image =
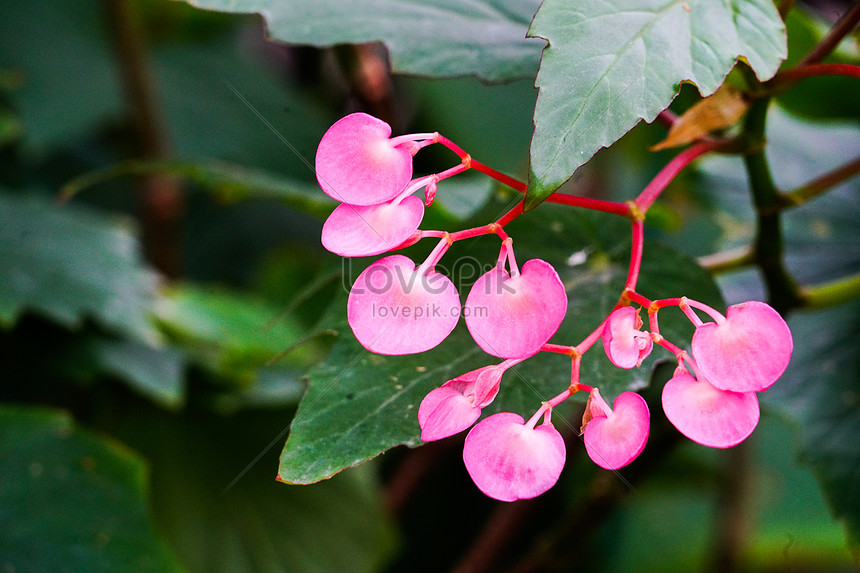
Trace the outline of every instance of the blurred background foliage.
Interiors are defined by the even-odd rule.
[[[314,48],[269,42],[259,16],[213,13],[168,0],[28,0],[4,5],[0,31],[0,570],[11,572],[72,571],[572,571],[853,571],[860,515],[860,368],[858,302],[791,314],[797,354],[785,378],[764,396],[761,426],[744,445],[716,452],[682,440],[659,414],[659,383],[670,375],[659,363],[641,373],[655,428],[643,458],[617,474],[594,468],[571,437],[569,462],[558,486],[537,500],[500,504],[480,496],[464,472],[457,438],[415,449],[400,448],[313,486],[277,484],[278,456],[314,366],[351,344],[343,330],[344,297],[350,281],[369,261],[341,259],[322,250],[318,232],[333,203],[317,189],[311,167],[316,145],[325,128],[347,112],[364,109],[388,120],[396,131],[440,131],[483,162],[525,179],[535,97],[532,78],[489,85],[472,78],[365,77],[367,62],[386,62],[379,45]],[[655,261],[670,265],[750,243],[756,229],[741,158],[709,157],[681,174],[648,218]],[[859,155],[860,94],[855,80],[816,78],[781,96],[769,115],[768,148],[778,186],[789,190]],[[786,265],[800,282],[814,285],[860,272],[859,182],[855,179],[786,214]],[[614,200],[631,199],[673,154],[646,151],[666,134],[658,125],[641,125],[578,172],[568,190]],[[618,257],[629,241],[625,230],[585,216],[567,216],[545,204],[517,234],[558,267],[578,250]],[[508,193],[476,177],[443,187],[423,227],[459,229],[494,217]],[[844,5],[797,5],[789,14],[789,61],[796,61],[819,40]],[[767,296],[754,268],[717,276],[726,304]],[[452,162],[444,151],[429,149],[416,157],[416,173],[439,171]],[[834,52],[833,61],[859,62],[856,35]],[[694,87],[685,85],[672,107],[679,113],[698,99]],[[536,380],[560,376],[556,367],[520,370]],[[459,260],[477,260],[492,248],[479,243]],[[689,271],[683,278],[708,291],[710,281]],[[594,268],[581,279],[600,289]]]

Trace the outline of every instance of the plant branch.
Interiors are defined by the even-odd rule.
[[[860,273],[828,283],[803,288],[801,292],[804,302],[804,308],[824,308],[837,305],[860,297]]]
[[[118,60],[120,76],[127,99],[128,111],[134,129],[138,156],[145,159],[163,159],[169,156],[168,138],[158,106],[154,81],[148,65],[142,22],[135,2],[127,0],[104,0],[104,7]],[[179,187],[174,179],[159,175],[153,175],[142,180],[138,192],[138,197],[144,249],[147,259],[166,276],[174,278],[179,275],[179,226],[184,209],[184,202]]]
[[[749,443],[743,443],[727,450],[722,460],[723,468],[718,484],[715,520],[714,524],[715,536],[711,558],[711,571],[718,573],[726,573],[739,570],[743,551],[749,538],[750,520],[750,502],[751,486]]]
[[[581,207],[588,209],[617,215],[625,217],[629,217],[630,213],[630,207],[628,204],[585,197],[556,192],[551,195],[546,201],[553,203]]]
[[[829,172],[824,174],[800,187],[788,192],[780,194],[779,199],[779,208],[785,209],[799,206],[814,198],[846,180],[860,173],[860,156],[852,161]]]
[[[755,101],[748,112],[745,122],[745,135],[750,141],[755,150],[744,157],[745,163],[757,216],[757,231],[754,250],[755,261],[761,270],[768,293],[771,305],[781,313],[802,305],[802,300],[797,286],[786,270],[783,261],[783,243],[780,214],[778,208],[781,196],[774,183],[768,161],[764,151],[766,116],[771,98],[763,98]]]
[[[768,85],[776,85],[776,90],[780,91],[786,88],[786,84],[790,84],[802,79],[819,76],[843,76],[856,78],[860,79],[860,66],[848,64],[828,63],[820,63],[796,67],[779,73]]]
[[[844,37],[850,33],[860,20],[860,2],[855,2],[853,6],[847,10],[832,28],[826,37],[821,40],[798,64],[799,67],[819,62],[825,58],[841,41]]]
[[[706,140],[694,144],[676,156],[658,173],[633,202],[636,208],[642,212],[646,212],[662,192],[680,171],[695,159],[707,153],[726,146],[726,141]]]
[[[742,246],[734,249],[723,251],[700,257],[698,260],[698,264],[713,274],[739,269],[750,265],[755,262],[754,251],[750,246]]]
[[[551,195],[546,201],[571,206],[575,206],[627,217],[630,210],[627,204],[556,192]],[[472,168],[491,177],[504,184],[522,193],[527,192],[527,184],[513,178],[469,157],[469,165]],[[440,143],[451,142],[439,136]],[[445,145],[456,152],[459,148],[454,149],[451,145]],[[469,156],[463,152],[457,154],[463,157]]]
[[[506,547],[520,535],[523,523],[536,509],[538,501],[530,498],[530,500],[520,500],[514,503],[499,504],[487,520],[483,529],[471,545],[468,551],[451,571],[455,573],[482,573],[496,570],[497,560]]]

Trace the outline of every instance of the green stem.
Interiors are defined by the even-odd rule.
[[[748,246],[743,246],[737,248],[719,252],[704,256],[698,258],[698,264],[713,274],[741,269],[755,262],[753,250]]]
[[[802,293],[806,308],[823,308],[837,305],[860,297],[860,273],[847,277],[828,283],[811,287],[803,288]]]
[[[798,206],[821,194],[842,182],[860,173],[860,156],[850,162],[818,177],[802,186],[795,189],[789,192],[783,193],[780,198],[780,207],[784,209]]]
[[[780,214],[777,208],[781,200],[781,196],[772,178],[770,166],[764,151],[766,119],[770,98],[763,98],[755,101],[748,112],[745,122],[745,134],[752,144],[752,151],[744,157],[745,163],[757,216],[757,233],[754,244],[755,260],[762,272],[771,305],[781,313],[802,305],[802,299],[797,286],[788,273],[783,263],[783,243]]]

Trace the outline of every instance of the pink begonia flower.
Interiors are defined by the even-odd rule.
[[[709,447],[724,448],[735,446],[747,438],[757,426],[760,414],[757,396],[754,392],[740,393],[718,389],[701,376],[699,381],[686,372],[677,373],[663,388],[662,399],[663,409],[668,419],[680,432],[693,441]]]
[[[357,339],[366,349],[380,354],[399,355],[423,352],[436,346],[446,338],[457,324],[460,313],[460,300],[455,287],[447,277],[434,271],[421,272],[409,258],[401,255],[391,255],[373,263],[362,272],[353,285],[347,301],[347,320]]]
[[[324,247],[331,252],[345,257],[368,256],[382,253],[400,246],[409,239],[419,226],[424,214],[424,204],[421,199],[415,196],[407,196],[397,204],[391,203],[363,206],[342,203],[330,215],[323,226],[321,239]]]
[[[735,392],[756,392],[766,390],[781,376],[789,363],[793,347],[792,337],[789,328],[777,311],[763,302],[750,301],[728,307],[725,321],[720,324],[709,322],[697,327],[692,339],[692,351],[699,369],[714,387]]]
[[[640,331],[642,322],[637,309],[627,305],[612,312],[605,324],[602,335],[603,345],[607,356],[614,365],[621,368],[631,368],[640,366],[643,360],[652,352],[653,342],[649,333]]]
[[[477,424],[467,435],[464,446],[463,457],[467,471],[478,488],[489,497],[503,501],[533,498],[545,492],[557,482],[565,462],[565,446],[562,436],[550,423],[546,422],[536,427],[528,427],[518,414],[503,412],[488,417]]]
[[[557,273],[549,263],[539,259],[531,259],[524,264],[519,274],[512,276],[503,268],[496,267],[481,276],[474,284],[467,298],[463,312],[467,326],[477,344],[487,353],[502,358],[521,358],[533,355],[554,335],[563,320],[567,307],[567,294]]]
[[[386,122],[363,113],[353,113],[342,118],[332,125],[323,136],[317,149],[315,167],[318,183],[325,193],[336,200],[353,205],[373,205],[390,201],[402,191],[412,178],[412,153],[408,145],[395,145],[390,141],[391,129]]]
[[[613,409],[609,407],[596,388],[590,394],[583,419],[583,438],[588,455],[599,466],[609,470],[616,470],[630,463],[643,451],[649,435],[650,415],[647,404],[641,396],[634,392],[625,392],[619,395],[614,402]]]
[[[482,408],[492,402],[499,390],[502,375],[507,368],[503,364],[483,367],[460,375],[428,393],[423,400],[419,408],[418,415],[419,424],[422,429],[421,439],[426,442],[442,439],[454,435],[471,426],[480,416]]]

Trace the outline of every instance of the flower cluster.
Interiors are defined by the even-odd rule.
[[[341,203],[323,225],[322,242],[327,249],[342,256],[377,255],[409,245],[425,237],[439,238],[439,244],[420,265],[403,255],[387,255],[368,266],[353,283],[347,303],[347,320],[358,341],[370,351],[391,356],[423,352],[441,344],[462,318],[478,347],[502,361],[460,375],[428,393],[417,410],[422,441],[439,440],[470,429],[462,449],[465,466],[478,488],[492,498],[507,501],[535,497],[555,485],[565,464],[565,442],[551,420],[553,408],[580,390],[589,393],[580,431],[589,457],[599,466],[614,471],[632,462],[643,450],[649,436],[650,412],[644,398],[633,392],[622,392],[610,406],[597,388],[579,382],[583,354],[600,339],[611,362],[619,368],[638,368],[657,344],[671,351],[679,363],[674,376],[663,388],[662,405],[667,418],[683,435],[703,445],[721,448],[734,446],[750,435],[760,418],[756,393],[768,389],[785,370],[792,352],[792,335],[780,315],[767,304],[753,301],[730,307],[725,316],[702,303],[685,298],[650,300],[634,290],[641,260],[644,213],[671,177],[662,174],[633,202],[623,204],[556,194],[549,200],[626,216],[632,221],[633,253],[627,284],[614,311],[584,340],[574,347],[548,343],[564,320],[568,302],[566,289],[551,264],[536,258],[518,266],[505,225],[522,213],[522,203],[494,223],[455,232],[419,230],[425,207],[432,203],[439,182],[473,167],[523,192],[524,185],[480,163],[437,132],[392,137],[388,124],[359,112],[342,118],[323,135],[316,157],[317,178],[323,191]],[[505,371],[540,352],[554,352],[571,357],[571,381],[559,395],[543,403],[527,421],[518,414],[503,411],[480,420],[482,410],[495,400]],[[484,234],[497,234],[502,241],[497,263],[473,284],[463,305],[452,281],[434,268],[455,241]],[[423,147],[438,142],[458,154],[461,163],[443,172],[412,179],[412,157]],[[689,353],[664,338],[659,330],[658,311],[677,305],[695,326]],[[642,309],[648,314],[648,330],[643,330]],[[695,311],[705,312],[712,321],[704,322]],[[424,189],[424,200],[415,194]]]

